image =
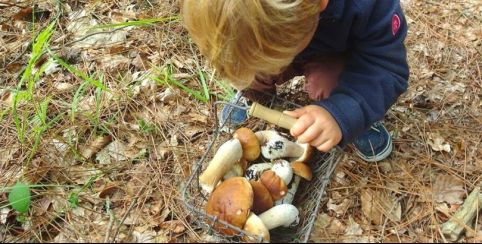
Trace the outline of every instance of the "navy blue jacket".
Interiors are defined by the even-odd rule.
[[[318,28],[310,44],[296,59],[303,59],[311,55],[347,53],[348,57],[345,68],[340,77],[338,85],[332,92],[329,98],[316,103],[329,111],[337,121],[342,131],[343,137],[340,145],[343,146],[351,142],[359,135],[368,129],[373,123],[382,119],[387,111],[396,101],[401,94],[406,91],[408,85],[409,69],[406,59],[406,53],[404,42],[407,32],[407,24],[398,0],[331,0],[325,11],[321,13]]]

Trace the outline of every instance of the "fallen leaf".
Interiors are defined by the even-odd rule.
[[[464,189],[464,182],[455,177],[450,175],[445,175],[439,174],[436,178],[433,184],[433,190],[432,188],[434,200],[438,203],[445,202],[449,204],[463,204],[463,198],[466,193]]]
[[[431,147],[434,151],[442,151],[451,152],[451,148],[450,144],[445,142],[445,139],[438,134],[436,133],[429,133],[428,141],[427,142]]]
[[[366,189],[361,191],[361,200],[362,210],[367,219],[378,225],[385,223],[384,215],[393,222],[397,222],[401,220],[401,206],[399,201],[394,197],[384,192],[375,191],[370,189]]]
[[[144,228],[142,228],[136,227],[132,234],[134,238],[134,242],[137,243],[155,243],[155,238],[157,235],[157,233],[155,231],[151,230],[144,230]]]
[[[171,221],[166,221],[160,224],[160,227],[164,229],[166,229],[174,233],[175,234],[179,234],[185,231],[187,229],[181,220],[169,220]]]
[[[85,158],[88,159],[105,147],[106,145],[112,141],[112,137],[110,136],[99,136],[93,140],[89,145],[85,147],[80,150],[80,154]]]
[[[328,209],[333,211],[338,215],[336,216],[341,216],[345,214],[351,206],[352,205],[352,201],[349,201],[351,200],[345,198],[340,204],[334,204],[334,200],[332,199],[329,200],[327,204]]]

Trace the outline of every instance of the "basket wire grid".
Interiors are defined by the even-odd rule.
[[[331,178],[340,159],[341,150],[337,148],[328,153],[322,153],[316,150],[313,157],[309,163],[313,171],[313,179],[309,182],[302,180],[299,186],[292,204],[297,207],[300,213],[300,222],[296,227],[290,228],[279,228],[270,231],[272,242],[297,242],[306,243],[309,239],[324,196],[325,190]],[[207,230],[209,234],[215,235],[220,242],[239,242],[249,240],[259,242],[266,242],[263,238],[251,235],[239,228],[219,219],[215,216],[209,215],[205,212],[204,208],[208,198],[202,194],[198,179],[202,169],[206,167],[219,145],[231,138],[231,133],[222,133],[229,127],[231,113],[229,113],[228,118],[223,124],[217,124],[214,132],[208,144],[206,151],[196,163],[188,180],[184,186],[182,193],[183,201],[189,211],[194,219],[195,227]],[[294,109],[302,106],[270,94],[271,100],[264,103],[271,108],[288,109]],[[261,120],[254,118],[249,118],[243,126],[250,128],[254,131],[266,129],[268,124]],[[235,236],[228,236],[214,230],[215,224],[218,229],[223,229],[235,231]],[[217,105],[226,103],[217,102],[213,105],[215,114],[217,114]],[[237,93],[237,101],[243,100],[242,93]],[[282,132],[286,130],[276,126],[277,131]],[[224,140],[220,137],[226,136]],[[294,139],[287,136],[290,140]]]

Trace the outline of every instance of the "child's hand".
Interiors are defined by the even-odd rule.
[[[290,130],[291,135],[297,138],[299,143],[308,143],[323,152],[328,152],[340,142],[342,138],[342,133],[338,124],[331,114],[327,110],[320,106],[313,105],[309,105],[293,111],[286,111],[283,113],[299,119],[297,121]]]

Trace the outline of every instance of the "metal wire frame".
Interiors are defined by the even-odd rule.
[[[341,158],[341,150],[337,148],[326,154],[317,152],[312,160],[311,165],[313,168],[313,180],[309,182],[302,182],[299,187],[293,204],[300,210],[300,222],[296,228],[279,228],[270,232],[272,242],[296,242],[307,243],[312,232],[315,221],[324,198],[325,190]],[[191,174],[182,191],[183,202],[192,215],[198,227],[208,230],[209,233],[219,237],[219,241],[224,242],[238,242],[243,241],[266,242],[262,237],[253,236],[239,228],[219,219],[215,216],[210,215],[205,212],[204,206],[207,201],[206,197],[202,194],[198,179],[203,165],[207,164],[206,160],[211,154],[216,143],[220,143],[219,138],[224,127],[229,127],[231,110],[227,119],[221,124],[217,123],[214,133],[205,152],[195,165]],[[301,106],[272,95],[271,101],[267,103],[270,107],[277,105],[286,108],[296,108]],[[231,237],[214,230],[215,225],[219,231],[220,227],[229,230],[234,230],[236,234]],[[226,105],[222,102],[216,102],[213,106],[215,114],[217,114],[217,105]],[[260,128],[265,128],[266,124],[264,121],[259,121],[256,126]],[[242,93],[238,93],[236,103],[242,99]],[[232,108],[247,109],[243,106],[233,106]]]

